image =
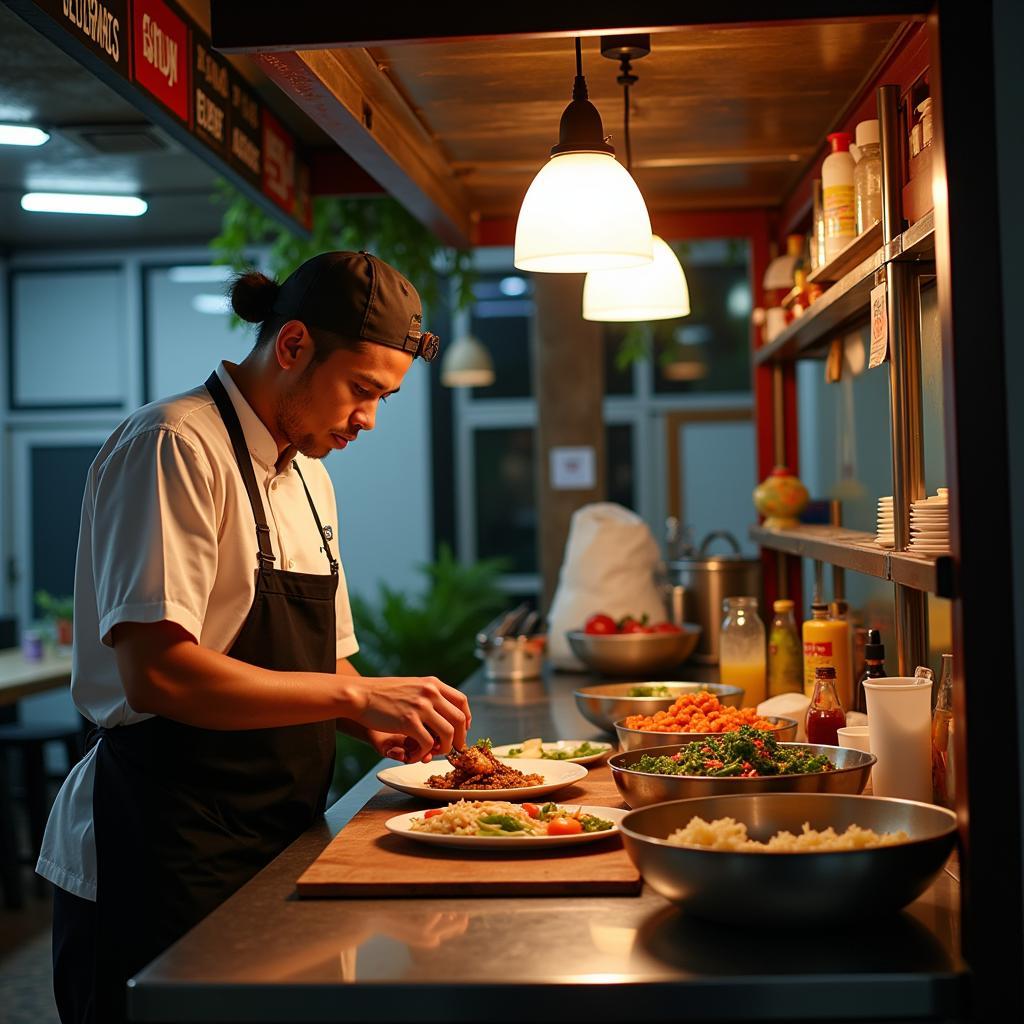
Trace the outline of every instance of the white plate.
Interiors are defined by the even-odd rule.
[[[910,552],[945,553],[950,551],[950,544],[937,544],[933,545],[925,544],[911,544],[909,548]]]
[[[436,833],[412,831],[411,820],[423,816],[423,811],[410,812],[390,818],[384,823],[389,832],[414,840],[436,845],[465,848],[492,849],[549,849],[555,846],[575,845],[599,840],[619,833],[618,824],[628,811],[622,808],[595,807],[564,803],[564,807],[571,811],[579,810],[613,822],[613,828],[604,831],[565,836],[493,837],[447,835]],[[500,793],[491,793],[487,799],[504,799]]]
[[[447,802],[467,799],[516,801],[527,800],[555,792],[585,778],[589,771],[581,765],[557,761],[534,759],[499,759],[503,763],[526,774],[540,774],[544,780],[542,784],[512,789],[490,790],[448,790],[432,788],[425,783],[430,776],[447,774],[453,768],[443,757],[428,763],[419,763],[389,767],[377,772],[377,780],[401,792],[439,802]]]
[[[551,741],[542,743],[542,750],[547,751],[553,751],[572,750],[581,746],[583,742],[589,742],[591,746],[601,747],[600,752],[579,758],[553,759],[543,759],[545,763],[572,763],[585,765],[600,762],[614,749],[611,743],[596,741],[568,740]],[[507,759],[509,763],[518,765],[527,759],[519,757],[509,757],[509,751],[523,745],[518,743],[492,747],[492,753],[500,759]]]

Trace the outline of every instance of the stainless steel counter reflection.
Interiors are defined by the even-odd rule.
[[[954,1019],[964,1004],[967,972],[959,956],[958,883],[946,873],[903,915],[855,929],[840,921],[824,932],[745,932],[687,918],[648,888],[635,897],[328,900],[295,898],[294,881],[380,786],[371,774],[329,810],[327,816],[245,887],[133,980],[129,1002],[135,1019],[149,1021],[472,1021],[522,1021],[527,999],[532,1020],[574,1019],[584,1005],[586,1020],[778,1019],[781,1006],[789,1019],[866,1018]],[[586,739],[600,736],[576,711],[571,691],[590,680],[581,676],[550,675],[541,681],[494,693],[481,677],[468,686],[474,711],[473,735],[509,743],[529,737]]]

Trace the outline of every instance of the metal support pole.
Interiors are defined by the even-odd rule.
[[[834,600],[845,600],[845,571],[841,566],[832,565],[832,587]],[[836,527],[842,527],[842,502],[833,499],[830,503],[830,523]]]
[[[905,551],[909,543],[909,513],[912,503],[925,497],[920,335],[919,284],[916,269],[909,263],[888,260],[884,269],[890,361],[890,375],[895,551]],[[878,109],[882,147],[882,210],[883,242],[887,250],[901,232],[899,89],[895,86],[882,86],[878,92]],[[927,651],[927,621],[926,594],[896,584],[895,591],[896,642],[900,675],[910,675],[916,665],[925,663]]]

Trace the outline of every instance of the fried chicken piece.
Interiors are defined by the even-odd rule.
[[[474,777],[491,775],[502,766],[493,756],[489,750],[484,750],[477,746],[470,746],[448,754],[448,760],[458,772]]]

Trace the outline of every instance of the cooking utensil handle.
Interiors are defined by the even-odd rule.
[[[711,531],[712,532],[705,536],[700,546],[699,553],[699,557],[704,557],[709,546],[716,540],[721,539],[727,541],[732,547],[735,554],[741,554],[741,547],[739,543],[731,532],[724,530]]]

